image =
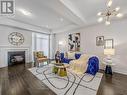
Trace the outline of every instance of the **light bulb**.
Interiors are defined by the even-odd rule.
[[[118,11],[120,10],[120,7],[116,7],[115,10]]]
[[[108,0],[110,1],[107,3],[107,5],[109,8],[112,4],[112,0]]]
[[[106,21],[105,23],[106,25],[110,25],[110,21]]]
[[[96,15],[100,16],[102,13],[100,12]]]
[[[121,13],[119,13],[115,16],[119,17],[123,17],[123,14]]]
[[[103,20],[103,18],[101,16],[98,20],[98,22],[102,22]]]

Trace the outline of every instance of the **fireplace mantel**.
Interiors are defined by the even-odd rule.
[[[0,68],[5,67],[9,66],[8,65],[8,52],[15,51],[25,51],[25,55],[26,63],[30,62],[31,58],[30,55],[31,51],[30,53],[30,47],[12,47],[4,46],[0,46]]]

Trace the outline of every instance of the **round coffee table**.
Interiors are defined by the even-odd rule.
[[[56,63],[58,64],[54,64],[53,71],[53,73],[57,74],[62,77],[67,76],[67,72],[66,68],[69,67],[61,63]]]

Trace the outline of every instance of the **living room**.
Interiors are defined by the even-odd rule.
[[[127,0],[80,0],[37,0],[39,1],[31,0],[0,0],[1,7],[0,12],[0,66],[0,95],[84,95],[85,92],[88,95],[127,95],[126,85],[127,77],[127,63],[127,55],[125,52],[127,48],[127,34],[126,30],[127,20],[127,7]]]

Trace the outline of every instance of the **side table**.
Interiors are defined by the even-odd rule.
[[[116,65],[114,63],[110,63],[104,62],[102,63],[106,65],[105,72],[105,74],[113,75],[112,66]]]

